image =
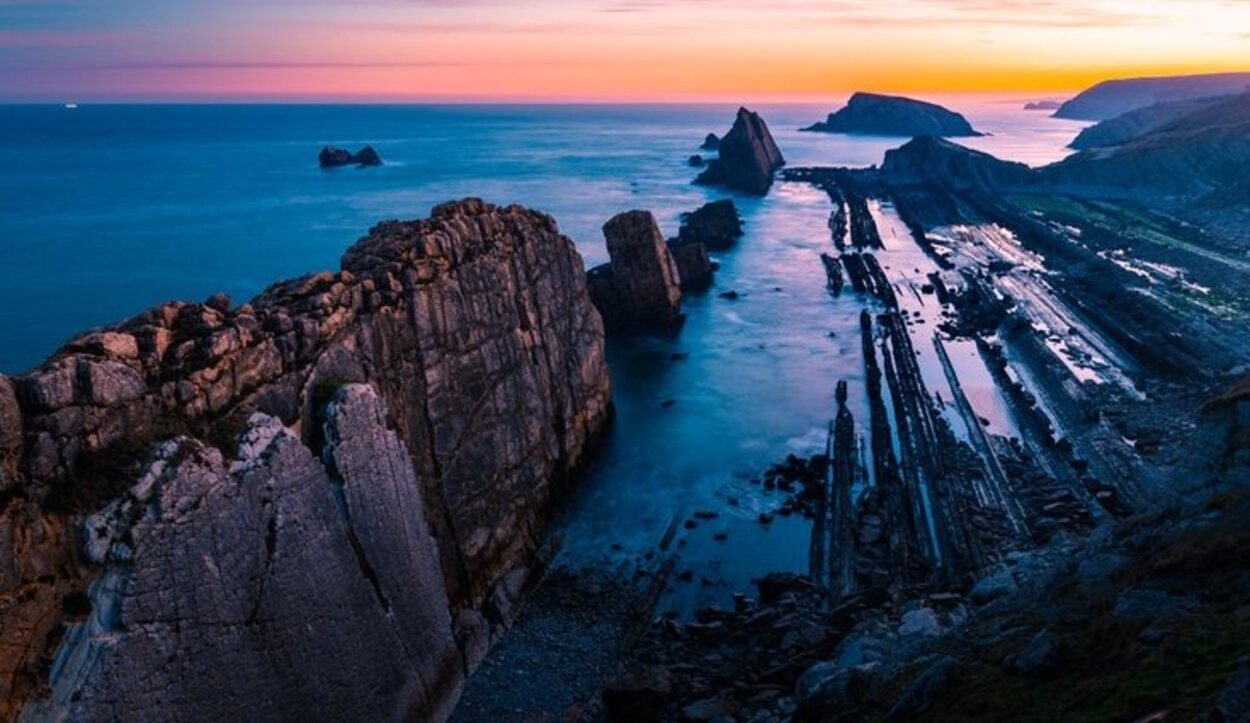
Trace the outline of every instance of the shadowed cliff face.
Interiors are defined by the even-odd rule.
[[[258,699],[282,714],[334,710],[370,718],[445,712],[515,599],[559,488],[582,462],[610,412],[610,382],[603,354],[603,327],[588,298],[580,255],[546,215],[469,200],[436,208],[428,221],[381,224],[344,256],[343,270],[278,284],[236,311],[224,300],[159,306],[113,328],[75,339],[37,371],[0,385],[0,476],[5,494],[0,541],[8,565],[0,577],[5,711],[32,697],[82,717],[107,717],[125,700],[158,717],[252,716]]]

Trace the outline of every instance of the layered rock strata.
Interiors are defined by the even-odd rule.
[[[138,712],[153,719],[212,720],[232,716],[348,719],[444,716],[519,594],[558,492],[580,465],[611,411],[601,322],[587,295],[581,258],[550,217],[518,207],[497,207],[472,199],[437,207],[428,221],[383,223],[344,255],[343,270],[279,283],[237,310],[226,299],[162,305],[109,329],[76,338],[36,371],[0,385],[0,466],[6,486],[0,525],[0,636],[5,684],[0,714],[104,720]]]

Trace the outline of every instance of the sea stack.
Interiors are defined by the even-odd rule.
[[[324,168],[332,168],[353,165],[361,167],[381,166],[382,162],[380,155],[372,146],[367,145],[354,154],[346,150],[331,146],[324,146],[319,155],[320,166]]]
[[[771,186],[774,172],[784,165],[784,159],[765,123],[761,116],[745,108],[740,108],[730,131],[720,140],[718,158],[710,161],[705,171],[696,180],[697,184],[720,185],[751,194],[764,195]]]
[[[963,116],[938,105],[908,98],[860,92],[853,95],[845,107],[828,116],[826,121],[804,128],[805,131],[868,135],[908,137],[927,135],[939,137],[968,137],[980,135]]]
[[[681,310],[681,277],[676,263],[653,215],[646,211],[635,210],[616,215],[603,226],[610,262],[590,270],[588,277],[590,295],[609,330],[648,330],[666,332],[676,331],[684,320]]]

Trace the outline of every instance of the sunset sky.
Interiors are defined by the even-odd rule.
[[[802,99],[860,89],[898,92],[980,90],[1067,91],[1110,77],[1250,69],[1250,0],[624,0],[0,0],[0,100],[177,100],[242,99],[430,100],[699,100]]]

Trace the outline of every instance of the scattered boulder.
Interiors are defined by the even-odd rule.
[[[863,698],[868,678],[867,672],[872,666],[858,667],[843,667],[834,662],[821,662],[809,668],[798,680],[795,690],[795,699],[800,711],[811,713],[843,710],[857,705]]]
[[[740,108],[733,126],[720,142],[717,159],[710,161],[705,171],[696,179],[696,183],[723,186],[748,193],[759,195],[765,194],[771,186],[774,172],[784,165],[784,159],[762,117],[746,108]]]
[[[330,168],[354,165],[361,167],[378,166],[382,165],[381,157],[372,146],[366,146],[354,154],[346,150],[331,146],[324,146],[319,155],[319,163],[322,168]]]
[[[996,573],[980,579],[971,590],[969,595],[973,603],[983,605],[1016,592],[1017,586],[1013,573],[1006,568]]]
[[[1008,660],[1008,667],[1017,674],[1028,677],[1043,677],[1055,671],[1057,660],[1057,645],[1053,635],[1048,630],[1042,630],[1032,637],[1026,647]]]
[[[705,166],[705,160],[702,155],[698,154],[690,155],[687,161],[687,165],[691,167],[698,168]]]
[[[902,617],[898,632],[901,637],[917,636],[930,637],[940,635],[942,631],[942,626],[935,611],[931,608],[925,607],[905,613]]]
[[[591,270],[588,275],[589,294],[610,330],[655,330],[665,332],[675,332],[685,319],[680,309],[681,295],[681,277],[676,263],[653,215],[649,212],[636,210],[618,214],[603,226],[610,262]]]
[[[894,719],[923,714],[929,708],[948,686],[959,667],[958,661],[949,656],[942,656],[928,667],[899,697],[887,715],[887,719]]]

